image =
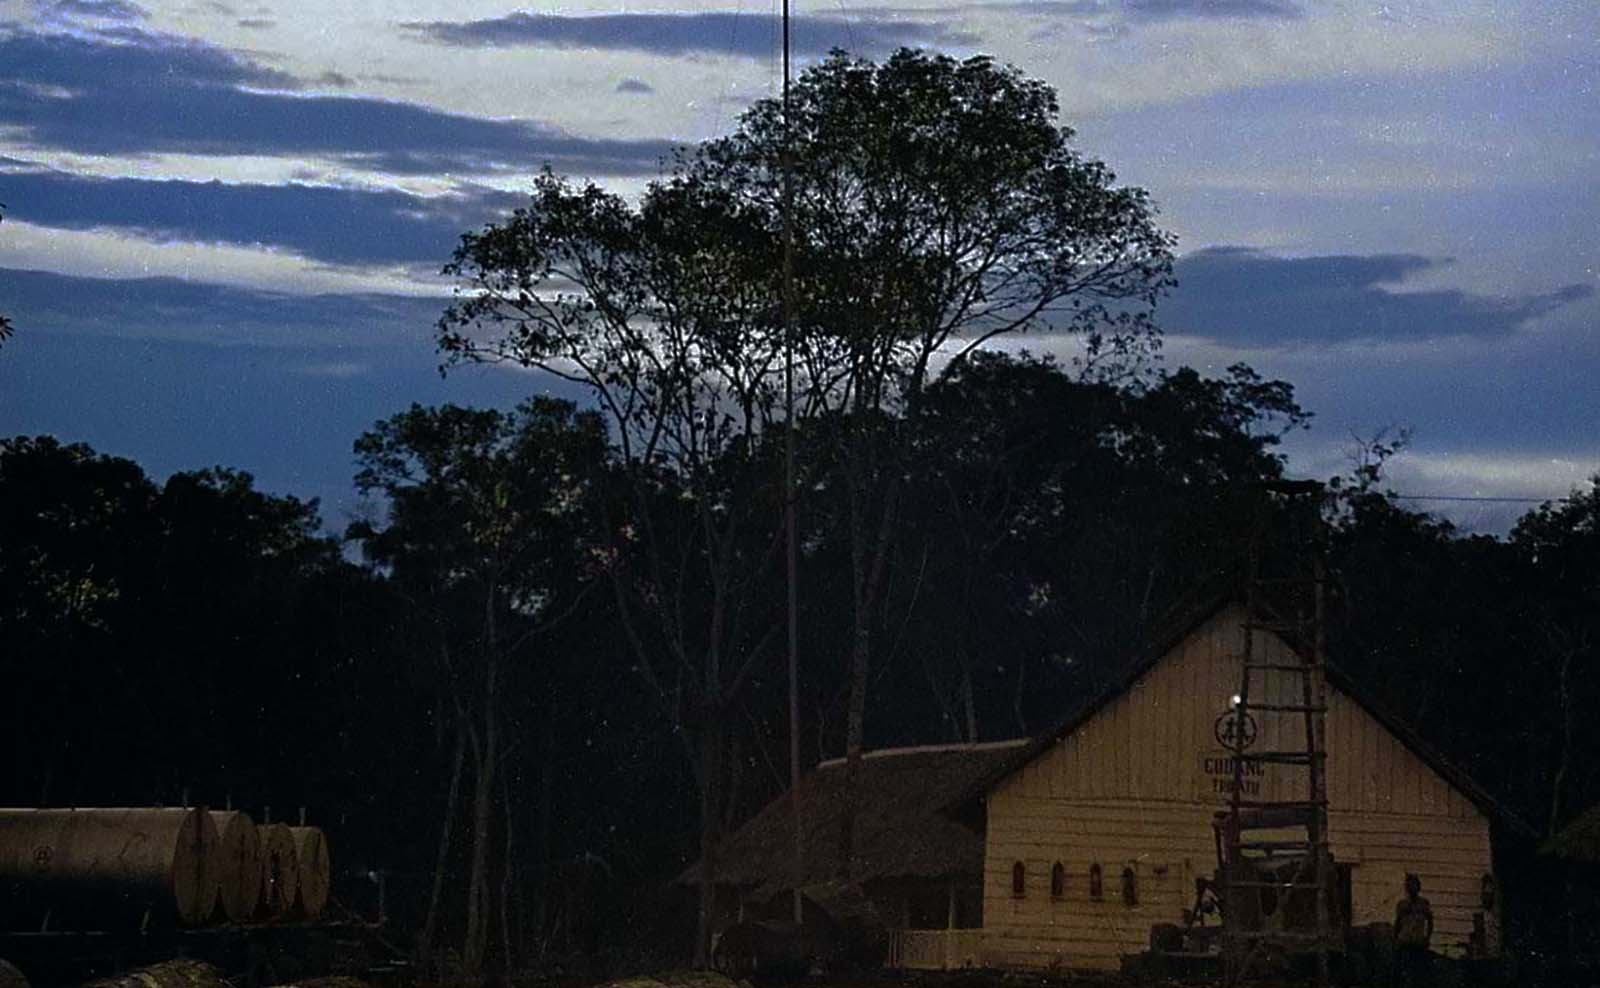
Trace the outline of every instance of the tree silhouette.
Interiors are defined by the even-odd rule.
[[[1009,333],[1057,328],[1085,334],[1091,354],[1138,351],[1155,335],[1148,310],[1170,281],[1171,239],[1157,228],[1144,191],[1116,187],[1109,169],[1072,151],[1051,88],[985,58],[955,59],[902,49],[881,65],[836,53],[798,79],[788,116],[780,100],[758,100],[733,134],[684,153],[635,206],[594,186],[577,190],[547,175],[511,221],[465,237],[448,271],[462,277],[464,297],[440,322],[440,346],[454,359],[511,360],[584,383],[613,418],[613,438],[636,477],[665,463],[691,499],[711,506],[700,563],[711,573],[712,615],[696,617],[718,632],[700,656],[677,658],[693,670],[704,725],[723,713],[766,639],[759,631],[736,643],[720,637],[728,592],[766,564],[759,553],[732,557],[738,530],[756,523],[737,506],[763,504],[752,492],[726,498],[704,471],[756,447],[774,423],[784,344],[792,344],[801,369],[802,417],[829,416],[841,426],[845,454],[837,459],[851,540],[851,655],[847,738],[848,778],[855,779],[862,748],[872,625],[879,607],[901,492],[894,432],[941,369],[935,359],[953,346],[953,367],[990,339]],[[779,278],[785,182],[792,182],[797,312],[793,336],[782,333]],[[842,870],[850,870],[852,818],[847,812],[840,837]],[[708,831],[702,852],[709,872],[714,841]]]

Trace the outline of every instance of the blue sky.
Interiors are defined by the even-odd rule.
[[[445,287],[436,274],[460,232],[507,212],[541,166],[637,191],[672,147],[727,131],[749,101],[775,93],[778,81],[775,3],[314,3],[282,0],[0,0],[0,307],[20,330],[0,354],[0,434],[50,432],[139,460],[156,473],[221,463],[253,471],[268,489],[322,497],[334,527],[354,511],[349,445],[364,426],[415,401],[507,404],[549,382],[507,369],[437,374],[429,335]],[[1600,6],[1590,1],[1383,3],[1360,0],[903,0],[871,5],[795,3],[801,67],[836,45],[877,56],[904,44],[995,55],[1056,86],[1078,148],[1151,191],[1180,242],[1179,288],[1163,309],[1168,361],[1219,369],[1238,359],[1293,382],[1317,420],[1290,445],[1292,469],[1314,477],[1341,471],[1352,437],[1409,425],[1415,445],[1392,469],[1396,488],[1417,494],[1559,496],[1600,467]],[[1471,530],[1499,531],[1526,505],[1431,503]]]

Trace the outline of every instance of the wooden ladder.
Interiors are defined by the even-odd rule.
[[[1252,966],[1274,952],[1282,956],[1315,954],[1318,986],[1329,985],[1329,951],[1339,948],[1340,931],[1333,906],[1336,878],[1329,850],[1326,773],[1326,583],[1322,486],[1313,482],[1281,482],[1267,485],[1266,504],[1250,541],[1240,685],[1234,706],[1231,738],[1233,779],[1225,833],[1223,941],[1227,984],[1236,985],[1248,976]],[[1259,914],[1264,893],[1273,892],[1280,917],[1308,890],[1315,899],[1312,927],[1245,929],[1248,918]],[[1272,547],[1264,546],[1272,505],[1284,509],[1278,516],[1290,521],[1290,561],[1273,564],[1266,557]],[[1307,780],[1301,792],[1289,795],[1274,791],[1274,785],[1293,790],[1282,776],[1303,771]],[[1266,636],[1280,636],[1289,646],[1287,658],[1266,648]],[[1257,739],[1278,741],[1270,749],[1253,747]],[[1247,780],[1259,780],[1259,792],[1247,792]],[[1276,769],[1277,780],[1267,777],[1269,767]]]

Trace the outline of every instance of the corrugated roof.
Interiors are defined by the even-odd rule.
[[[955,796],[990,774],[1028,742],[1026,738],[1000,742],[887,749],[866,753],[861,762],[851,875],[856,883],[880,878],[981,876],[984,857],[983,834],[940,812]],[[786,888],[830,883],[838,872],[839,842],[845,796],[845,762],[840,759],[825,762],[802,778],[798,792],[803,827],[804,871],[796,883],[791,805],[788,793],[776,798],[722,843],[718,856],[717,883]],[[686,885],[699,882],[698,862],[677,879]]]

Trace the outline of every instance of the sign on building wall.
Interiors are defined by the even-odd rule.
[[[1235,745],[1247,751],[1255,745],[1259,732],[1255,718],[1230,706],[1215,718],[1213,733],[1217,748],[1201,752],[1198,762],[1197,793],[1199,801],[1229,802],[1235,786]],[[1243,766],[1241,795],[1246,799],[1263,798],[1269,777],[1266,766],[1258,762],[1246,761]]]

